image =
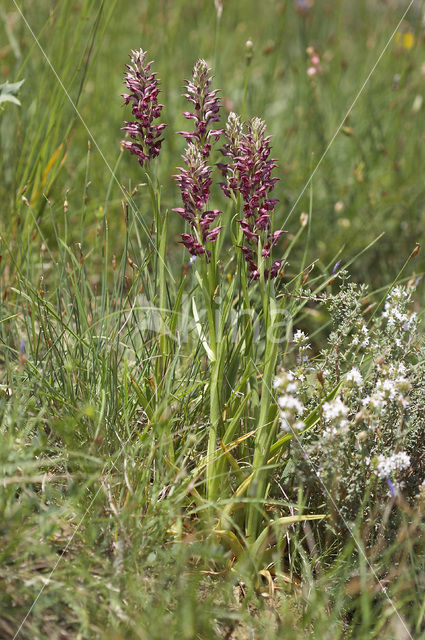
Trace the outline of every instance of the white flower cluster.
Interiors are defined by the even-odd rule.
[[[370,340],[369,331],[366,325],[362,323],[359,328],[358,334],[357,332],[352,339],[352,346],[359,346],[363,348],[367,348],[370,344]]]
[[[324,421],[327,423],[325,428],[322,433],[322,437],[326,440],[330,439],[342,432],[345,432],[348,425],[348,421],[346,417],[348,413],[348,408],[339,396],[332,401],[324,403],[322,408]]]
[[[344,425],[347,423],[346,416],[348,412],[348,408],[341,399],[339,396],[330,402],[325,402],[323,405],[323,415],[325,420],[330,422],[331,421],[338,420],[340,425]]]
[[[407,333],[415,330],[417,318],[416,313],[406,313],[405,310],[406,305],[409,301],[410,295],[408,291],[397,285],[391,292],[385,304],[384,311],[381,316],[386,319],[389,327],[396,328],[400,328]]]
[[[406,407],[409,403],[408,399],[405,395],[409,390],[411,385],[406,375],[406,366],[402,363],[398,363],[398,366],[391,365],[387,371],[383,371],[383,376],[378,379],[371,395],[365,397],[362,401],[363,406],[379,412],[390,403],[395,402],[399,403],[402,407]]]
[[[357,368],[353,367],[347,374],[345,378],[347,382],[349,382],[351,386],[361,387],[363,383],[363,378],[360,372]]]
[[[390,477],[392,473],[398,473],[406,469],[410,466],[410,456],[403,451],[387,457],[381,454],[377,456],[374,472],[380,479],[384,479]]]
[[[294,344],[298,347],[298,355],[297,360],[300,365],[309,361],[307,353],[308,350],[311,349],[311,344],[307,343],[308,337],[304,332],[298,329],[293,336],[293,340]]]
[[[306,342],[307,338],[306,334],[302,331],[301,330],[297,330],[294,335],[293,338],[294,343],[299,346]],[[306,346],[309,348],[310,344]]]
[[[421,499],[425,499],[425,481],[424,479],[420,485],[419,484],[418,490],[419,488],[418,495]]]
[[[298,381],[292,371],[285,371],[275,378],[273,385],[275,389],[279,389],[282,393],[279,397],[277,401],[280,411],[280,429],[285,432],[298,431],[302,430],[306,424],[298,417],[303,415],[305,408],[303,404],[297,396],[298,390]]]

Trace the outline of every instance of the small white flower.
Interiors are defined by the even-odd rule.
[[[304,423],[296,418],[304,413],[305,408],[303,404],[297,396],[299,384],[293,371],[284,371],[281,375],[275,378],[274,387],[280,389],[281,394],[276,401],[280,409],[280,427],[282,431],[287,432],[304,428]]]
[[[297,345],[300,353],[298,357],[299,363],[308,362],[309,360],[307,356],[302,353],[311,349],[311,345],[306,342],[307,338],[306,334],[298,329],[293,336],[294,345]]]
[[[346,376],[346,380],[353,383],[353,384],[357,386],[361,386],[363,382],[363,380],[362,376],[360,372],[357,368],[354,367],[348,372]]]
[[[301,344],[307,340],[307,336],[306,335],[303,331],[299,330],[297,330],[294,335],[293,338],[294,343],[297,344]]]
[[[332,439],[340,433],[340,432],[341,431],[334,426],[329,426],[324,429],[322,433],[322,437],[324,441],[328,441]]]
[[[386,319],[389,328],[397,328],[407,332],[415,330],[417,318],[415,313],[410,314],[405,312],[405,308],[410,299],[410,295],[408,291],[400,287],[396,287],[389,295],[384,307],[382,317]],[[396,339],[397,346],[401,346],[400,340]]]
[[[398,473],[406,469],[410,466],[410,456],[406,452],[402,451],[386,457],[382,454],[378,455],[376,461],[376,467],[374,471],[377,476],[381,479],[388,478],[393,473]]]
[[[284,381],[282,377],[276,376],[273,381],[273,389],[277,389],[278,388],[282,385]]]
[[[293,396],[289,395],[285,395],[278,398],[278,404],[281,409],[286,412],[295,412],[301,415],[304,411],[304,406],[301,401],[297,398]]]
[[[298,389],[298,383],[296,382],[289,382],[286,388],[287,393],[296,393]]]
[[[288,433],[295,431],[302,431],[305,427],[305,423],[300,420],[293,422],[291,426],[287,419],[285,414],[281,411],[280,420],[280,427],[281,431]]]
[[[400,375],[404,375],[407,371],[407,368],[404,362],[399,362],[398,365],[397,370]]]
[[[348,409],[341,399],[342,398],[337,397],[331,402],[325,402],[323,405],[323,415],[326,421],[330,421],[343,418],[347,415]]]

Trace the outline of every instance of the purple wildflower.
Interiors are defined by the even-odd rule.
[[[188,222],[192,229],[192,234],[182,233],[182,242],[192,255],[198,255],[205,254],[208,262],[211,253],[206,247],[206,242],[215,242],[222,227],[220,226],[210,229],[211,225],[221,212],[217,210],[204,210],[210,197],[211,175],[212,169],[203,158],[200,150],[194,143],[189,142],[186,152],[182,157],[186,165],[186,168],[179,167],[180,174],[174,176],[180,188],[184,207],[180,207],[172,209],[178,213]]]
[[[121,144],[133,154],[136,155],[141,166],[148,162],[159,154],[162,141],[161,134],[166,124],[154,125],[153,121],[160,116],[163,105],[158,103],[159,88],[156,73],[150,71],[152,62],[145,62],[146,53],[141,49],[132,51],[130,57],[131,64],[126,65],[128,71],[124,77],[124,82],[130,93],[122,94],[125,106],[131,103],[132,113],[135,119],[134,121],[125,121],[123,129],[128,133],[130,140],[123,140]]]
[[[331,275],[335,274],[335,273],[338,269],[341,263],[341,260],[338,260],[335,264],[333,268],[331,273],[333,274]]]
[[[284,230],[279,230],[271,233],[271,217],[275,206],[278,200],[269,196],[278,178],[271,176],[272,171],[276,166],[275,160],[270,158],[270,136],[265,136],[266,126],[262,120],[255,118],[246,124],[245,128],[238,116],[231,112],[228,119],[226,130],[226,136],[228,141],[221,150],[224,156],[230,159],[230,163],[218,163],[219,168],[226,180],[221,186],[224,193],[227,197],[241,195],[244,203],[243,208],[243,219],[239,220],[245,241],[245,245],[240,246],[249,267],[249,275],[252,280],[258,279],[260,272],[258,261],[258,243],[261,242],[261,258],[270,258],[272,249],[277,243]],[[275,278],[278,274],[282,261],[275,261],[271,267],[264,270],[265,278]]]
[[[386,482],[389,488],[390,492],[391,498],[395,499],[397,496],[397,492],[396,488],[390,479],[390,478],[386,477]]]
[[[183,159],[187,168],[178,168],[180,172],[175,178],[180,188],[183,203],[183,207],[174,208],[189,224],[192,229],[192,234],[182,233],[182,242],[191,254],[195,256],[205,254],[208,262],[211,254],[206,247],[207,242],[216,242],[222,226],[211,228],[213,222],[221,212],[217,210],[205,210],[210,196],[211,178],[212,167],[208,165],[206,161],[211,151],[211,143],[217,141],[223,130],[208,129],[210,124],[219,120],[219,114],[220,104],[216,90],[210,90],[211,80],[210,69],[204,60],[199,59],[193,68],[192,81],[186,81],[186,92],[183,96],[194,105],[194,112],[184,112],[186,118],[195,122],[195,132],[189,132],[183,131],[179,132],[186,140],[188,144]]]
[[[184,96],[189,102],[193,104],[194,112],[188,111],[184,112],[184,117],[195,122],[195,132],[190,132],[184,131],[178,132],[187,140],[195,144],[200,150],[203,158],[207,158],[211,150],[211,142],[215,142],[222,134],[223,130],[208,129],[209,125],[213,122],[219,121],[219,117],[220,101],[218,97],[218,90],[210,90],[212,78],[209,74],[211,70],[203,59],[198,59],[194,67],[191,81],[186,81],[186,92]]]

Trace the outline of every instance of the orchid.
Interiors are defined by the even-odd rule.
[[[130,140],[122,140],[123,147],[129,150],[131,154],[136,155],[141,166],[148,164],[151,159],[158,156],[163,140],[161,135],[167,124],[152,124],[160,115],[164,105],[158,103],[159,88],[156,73],[150,71],[152,62],[146,62],[146,53],[141,49],[132,51],[130,57],[131,64],[126,65],[128,71],[125,75],[124,82],[130,93],[122,94],[125,106],[131,103],[132,114],[136,120],[125,122],[122,129],[128,133]]]
[[[209,75],[210,69],[204,60],[199,59],[193,68],[192,80],[186,82],[186,92],[184,96],[194,107],[194,112],[183,112],[186,118],[195,122],[195,132],[179,131],[188,143],[183,158],[186,168],[179,167],[180,173],[174,176],[180,188],[183,206],[172,209],[190,224],[192,233],[183,233],[180,240],[192,256],[205,255],[208,263],[212,252],[206,247],[208,242],[215,243],[223,226],[217,226],[211,229],[211,225],[221,212],[217,209],[209,210],[205,208],[210,197],[211,175],[212,167],[207,164],[207,159],[210,153],[212,144],[220,137],[223,130],[209,129],[210,124],[219,120],[220,103],[217,96],[218,90],[209,90],[212,79]]]
[[[272,214],[278,200],[270,195],[278,179],[270,174],[276,166],[275,160],[270,157],[270,136],[266,136],[266,125],[261,119],[255,118],[244,125],[239,117],[231,113],[228,119],[226,130],[227,142],[222,150],[223,155],[230,159],[230,163],[217,163],[225,179],[221,186],[224,194],[228,197],[240,195],[243,201],[243,218],[238,221],[245,241],[244,245],[238,245],[241,250],[248,265],[250,280],[257,280],[261,275],[259,259],[271,258],[271,250],[278,242],[284,230],[271,231]],[[265,278],[276,278],[283,262],[279,260],[263,270]]]

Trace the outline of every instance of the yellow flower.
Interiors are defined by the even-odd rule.
[[[415,37],[412,31],[397,31],[395,38],[396,43],[401,45],[405,49],[409,51],[414,47],[415,43]]]

